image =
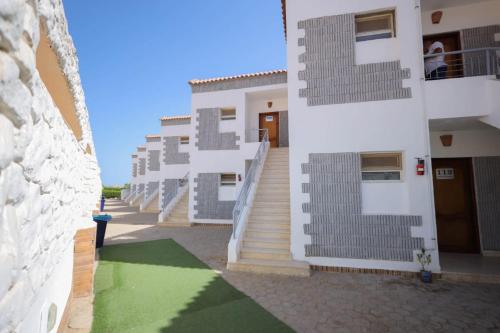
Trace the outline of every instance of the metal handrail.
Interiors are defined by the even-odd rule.
[[[185,176],[181,179],[178,179],[177,183],[176,184],[175,196],[171,199],[173,200],[174,197],[178,195],[179,191],[179,189],[185,186],[189,181],[189,172],[187,172]],[[170,203],[170,200],[169,203],[165,206],[164,207],[162,202],[162,211],[163,211],[167,208]]]
[[[445,56],[445,62],[447,66],[443,73],[441,78],[456,78],[477,76],[496,75],[500,75],[500,47],[489,47],[485,48],[481,48],[444,52],[426,55],[423,57],[426,63],[433,62],[429,59]],[[427,77],[426,80],[432,80],[437,79],[434,77]],[[426,73],[427,76],[430,73]]]
[[[258,131],[260,135],[262,130],[262,139],[258,149],[249,169],[248,170],[246,175],[245,180],[239,193],[233,210],[233,224],[232,237],[236,239],[236,231],[243,211],[247,203],[248,196],[250,192],[251,186],[255,181],[255,179],[258,167],[262,164],[265,156],[266,149],[269,144],[269,134],[267,129],[262,129]]]

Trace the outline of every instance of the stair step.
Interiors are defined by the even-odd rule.
[[[265,211],[263,212],[252,212],[249,216],[248,220],[252,223],[254,222],[258,223],[275,224],[285,224],[289,226],[290,224],[290,214],[285,213],[279,214],[268,214],[270,213]]]
[[[290,229],[290,225],[289,223],[269,222],[267,223],[262,221],[250,219],[247,227],[252,229],[273,230],[280,230],[289,231]]]
[[[272,230],[255,229],[249,228],[246,231],[246,236],[252,238],[257,238],[276,239],[280,239],[289,240],[290,238],[290,232],[288,231],[276,229]]]
[[[278,212],[278,211],[285,212],[290,212],[290,209],[288,205],[284,206],[282,203],[274,202],[254,202],[253,206],[253,210],[261,210],[263,209],[270,210]]]
[[[295,261],[289,260],[285,261],[279,260],[269,260],[247,259],[241,259],[235,263],[228,263],[227,267],[228,270],[249,272],[257,273],[270,274],[275,274],[297,276],[308,277],[310,276],[309,265],[306,263]]]
[[[164,223],[159,223],[158,226],[163,227],[190,227],[193,226],[189,223],[178,223],[166,222],[162,222]]]
[[[249,237],[247,237],[243,239],[243,247],[255,247],[268,248],[285,249],[289,250],[290,249],[290,245],[288,240],[279,239],[259,238]]]
[[[271,201],[283,203],[288,203],[290,202],[290,198],[289,196],[285,196],[287,197],[273,195],[265,194],[264,195],[257,193],[256,198],[255,196],[254,202],[258,203],[263,202],[267,202]]]
[[[290,260],[291,256],[288,249],[277,249],[267,248],[265,249],[261,248],[243,247],[241,251],[241,259],[254,259],[277,260]]]

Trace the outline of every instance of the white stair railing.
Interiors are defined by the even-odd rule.
[[[179,179],[176,185],[175,196],[167,205],[163,207],[163,205],[158,217],[158,222],[161,223],[165,221],[168,217],[177,204],[185,194],[189,187],[189,172],[181,179]],[[160,202],[163,199],[159,198]]]
[[[246,223],[255,194],[257,185],[260,177],[269,148],[269,138],[267,129],[263,129],[260,135],[261,142],[250,167],[247,172],[246,177],[238,196],[233,211],[233,225],[232,236],[228,245],[228,262],[236,262],[238,258],[242,242],[243,235],[246,227]]]
[[[158,187],[152,194],[148,196],[145,196],[143,203],[141,203],[140,207],[140,211],[146,210],[151,203],[155,200],[159,193],[159,188]]]

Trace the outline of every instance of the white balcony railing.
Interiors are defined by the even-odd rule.
[[[435,69],[430,73],[426,70],[426,80],[433,80],[468,77],[493,75],[500,76],[500,47],[491,47],[489,48],[482,48],[439,53],[424,56],[424,60],[426,69]],[[444,57],[444,62],[441,58]]]

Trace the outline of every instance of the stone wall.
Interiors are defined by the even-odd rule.
[[[299,56],[299,61],[305,64],[305,70],[299,72],[299,79],[307,82],[307,88],[300,89],[299,96],[307,99],[308,106],[354,103],[407,98],[411,98],[411,89],[403,86],[403,79],[410,79],[410,69],[402,69],[399,61],[356,65],[355,48],[356,41],[355,32],[355,14],[344,14],[310,19],[298,22],[298,27],[305,30],[305,37],[298,40],[298,46],[305,46],[306,52]]]
[[[486,251],[500,251],[500,161],[500,157],[496,156],[494,157],[478,157],[473,159],[477,204],[478,219],[481,236],[482,249]]]
[[[309,183],[303,183],[303,193],[309,194],[310,202],[303,203],[303,212],[310,214],[310,224],[304,224],[304,233],[311,236],[311,244],[305,244],[306,257],[323,257],[403,261],[414,261],[413,251],[425,247],[423,238],[412,236],[411,227],[422,226],[422,216],[398,215],[368,215],[362,214],[361,167],[361,158],[359,153],[331,153],[319,154],[309,154],[309,162],[302,165],[303,174],[309,174]]]
[[[200,151],[205,150],[239,150],[240,146],[236,143],[240,140],[240,137],[236,135],[236,132],[232,132],[220,133],[220,108],[208,108],[206,109],[199,109],[196,111],[197,115],[196,138],[195,145]]]
[[[98,201],[101,185],[84,96],[81,86],[75,48],[68,33],[64,11],[61,0],[9,0],[0,2],[0,274],[0,332],[37,332],[46,304],[54,303],[57,307],[56,327],[58,326],[71,290],[73,246],[75,233],[79,229],[93,227],[92,212]],[[36,53],[42,31],[46,31],[52,50],[56,53],[60,69],[74,102],[73,109],[82,132],[77,135],[68,127],[36,68],[37,60]]]
[[[214,219],[227,220],[232,219],[232,214],[236,201],[220,201],[218,198],[220,179],[220,174],[216,173],[200,173],[197,178],[193,179],[196,184],[194,189],[195,193],[194,199],[196,203],[194,207],[196,211],[195,218],[200,219]]]

